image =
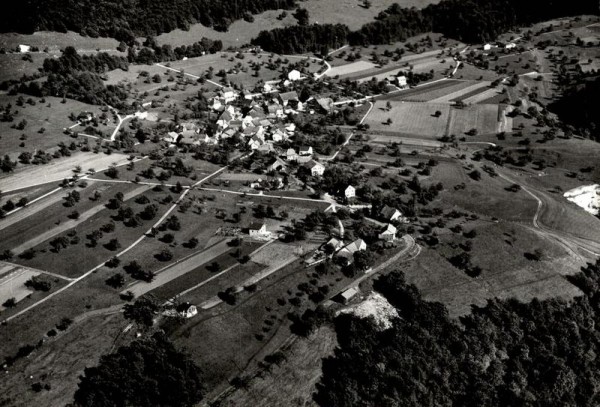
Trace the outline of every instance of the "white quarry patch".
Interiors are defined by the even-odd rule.
[[[593,215],[598,215],[600,212],[600,185],[594,184],[595,185],[582,186],[568,191],[564,193],[564,197],[568,200],[574,203]]]
[[[372,292],[365,300],[358,304],[349,307],[339,312],[342,313],[350,313],[355,315],[360,318],[367,318],[372,317],[374,320],[376,325],[382,330],[384,330],[392,327],[392,320],[398,317],[398,314],[395,308],[381,294]]]

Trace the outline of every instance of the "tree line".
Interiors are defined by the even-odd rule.
[[[292,9],[295,5],[295,0],[239,0],[233,1],[211,0],[24,0],[16,2],[8,2],[0,18],[0,31],[9,32],[32,33],[36,31],[50,31],[65,32],[69,30],[91,37],[111,37],[131,45],[138,36],[158,35],[178,29],[187,30],[191,24],[198,23],[223,31],[234,21],[251,14],[255,14],[274,9]]]
[[[493,40],[500,34],[518,26],[526,25],[559,17],[586,14],[598,14],[598,3],[594,0],[584,0],[576,2],[565,0],[532,0],[527,2],[519,0],[442,0],[423,9],[405,8],[396,3],[380,13],[375,20],[364,25],[359,30],[351,32],[346,26],[322,25],[291,26],[262,32],[251,42],[269,51],[282,53],[319,52],[323,50],[336,48],[345,43],[352,45],[373,45],[404,41],[408,38],[426,32],[439,32],[448,37],[467,42],[483,42]],[[338,37],[347,31],[345,42]],[[319,40],[318,44],[313,43],[315,38]]]
[[[472,313],[457,320],[451,319],[444,305],[424,300],[415,286],[407,284],[401,271],[378,278],[374,286],[396,309],[399,317],[393,319],[393,327],[379,331],[369,320],[343,313],[335,322],[339,346],[331,356],[323,360],[323,374],[314,398],[320,406],[391,405],[418,406],[424,405],[497,406],[594,406],[600,404],[600,367],[597,355],[600,350],[600,339],[597,328],[600,318],[600,259],[594,264],[589,264],[578,274],[568,279],[585,294],[568,301],[555,298],[542,301],[535,299],[527,304],[514,299],[489,301],[485,307],[473,306]]]

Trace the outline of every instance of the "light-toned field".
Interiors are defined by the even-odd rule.
[[[326,75],[330,77],[334,77],[338,75],[342,76],[343,75],[349,75],[360,72],[365,70],[374,69],[376,65],[369,61],[361,61],[363,60],[342,65],[333,67]]]
[[[471,85],[461,89],[448,93],[445,95],[435,99],[430,100],[431,103],[450,103],[455,100],[460,98],[465,95],[475,91],[479,91],[489,86],[491,82],[483,81],[482,82],[472,83]]]
[[[94,106],[68,99],[65,104],[61,103],[62,98],[46,97],[44,102],[40,102],[40,98],[31,98],[37,103],[33,106],[27,103],[20,107],[16,105],[18,97],[2,94],[0,98],[0,105],[12,104],[12,112],[19,112],[13,116],[13,122],[0,122],[0,150],[3,154],[8,154],[15,159],[23,151],[32,152],[39,149],[46,150],[57,147],[58,143],[63,142],[68,145],[76,140],[63,133],[64,129],[76,124],[67,117],[72,113],[77,114],[88,111],[97,115],[101,114],[100,106]],[[109,126],[100,125],[96,128],[106,134],[110,134],[114,128],[114,124],[109,120]],[[27,124],[22,131],[11,127],[22,121],[26,120]],[[27,140],[20,140],[23,133]],[[44,133],[39,132],[41,128],[45,129]],[[20,147],[20,143],[24,143],[24,147]],[[84,129],[78,126],[79,131]],[[27,100],[27,95],[22,96]]]
[[[397,100],[403,100],[419,102],[431,102],[438,98],[442,98],[449,94],[453,94],[459,92],[476,84],[474,81],[464,81],[445,80],[429,85],[423,85],[423,86],[411,89],[407,92],[400,92]]]
[[[461,136],[472,129],[477,129],[479,134],[485,134],[496,133],[498,130],[498,105],[484,104],[470,105],[462,109],[451,109],[450,114],[450,119],[448,125],[448,134],[451,135]]]
[[[7,299],[14,298],[17,303],[33,292],[25,286],[25,282],[31,278],[40,274],[40,272],[27,268],[3,262],[0,262],[0,311],[5,309],[2,305]]]
[[[47,55],[35,53],[31,54],[33,62],[23,60],[23,54],[8,54],[0,54],[0,82],[7,80],[18,80],[24,75],[31,75],[37,73]]]
[[[93,52],[101,51],[119,53],[116,49],[119,43],[117,40],[108,38],[97,38],[85,37],[73,32],[62,33],[56,32],[41,31],[30,34],[4,33],[0,34],[0,46],[9,49],[13,49],[21,45],[37,46],[42,51],[47,47],[49,52],[56,53],[68,46],[73,46],[80,52],[84,51]]]
[[[404,134],[410,134],[430,137],[435,138],[445,135],[447,122],[451,107],[447,104],[429,104],[406,102],[390,101],[392,108],[388,112],[386,108],[386,101],[377,101],[373,109],[365,121],[365,123],[370,125],[372,131],[384,131],[388,132],[392,131]],[[440,117],[433,117],[434,113],[439,110],[442,113]],[[392,125],[385,124],[388,118],[392,119]]]
[[[75,153],[71,156],[53,160],[49,164],[22,166],[17,168],[14,173],[0,178],[0,190],[7,191],[11,191],[43,184],[62,181],[64,179],[73,176],[73,170],[76,166],[80,166],[84,172],[91,168],[98,172],[106,169],[113,164],[120,165],[128,163],[127,155],[115,153],[109,155],[102,153],[97,154],[80,152]]]

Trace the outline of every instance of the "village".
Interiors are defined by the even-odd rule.
[[[503,34],[494,40],[471,44],[431,32],[389,44],[342,46],[322,52],[282,55],[228,39],[227,48],[158,61],[136,61],[150,49],[153,39],[108,54],[135,60],[127,69],[115,68],[101,73],[102,87],[123,94],[123,105],[84,103],[62,95],[30,96],[14,84],[0,95],[0,145],[2,149],[0,190],[0,315],[7,382],[31,399],[47,405],[63,405],[77,386],[77,377],[110,350],[162,331],[211,374],[206,381],[210,399],[220,400],[243,392],[284,365],[272,362],[289,353],[292,362],[319,365],[326,349],[295,354],[297,345],[325,335],[324,322],[349,313],[389,326],[396,313],[374,287],[379,279],[399,271],[429,301],[444,304],[450,317],[458,319],[495,298],[539,299],[575,297],[580,290],[565,279],[600,253],[598,218],[598,144],[561,125],[548,106],[559,95],[558,74],[581,75],[598,64],[597,47],[579,45],[578,38],[600,42],[597,16],[557,20]],[[89,49],[44,50],[31,34],[11,38],[4,55],[8,61],[26,56],[61,61],[70,53],[93,54]],[[45,351],[57,359],[55,371],[48,368]]]

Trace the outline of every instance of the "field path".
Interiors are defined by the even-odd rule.
[[[106,264],[103,262],[93,268],[63,287],[34,303],[14,314],[6,318],[3,322],[8,322],[26,313],[42,304],[61,293],[101,268]],[[192,189],[186,189],[165,214],[149,229],[139,238],[129,246],[118,253],[115,257],[120,257],[135,247],[144,240],[153,228],[157,228],[177,207],[189,192]],[[228,166],[225,166],[195,183],[192,187],[195,187],[199,185],[203,182],[215,176],[225,170]],[[235,159],[247,157],[249,155],[244,155]]]
[[[600,256],[600,243],[592,240],[580,237],[564,231],[553,230],[540,222],[540,218],[547,204],[544,200],[547,199],[544,194],[539,191],[536,191],[539,195],[533,192],[534,189],[498,171],[499,177],[511,183],[520,185],[524,191],[537,201],[537,208],[532,221],[533,227],[539,230],[545,236],[552,238],[571,251],[573,251],[573,247],[584,251],[594,256]]]

